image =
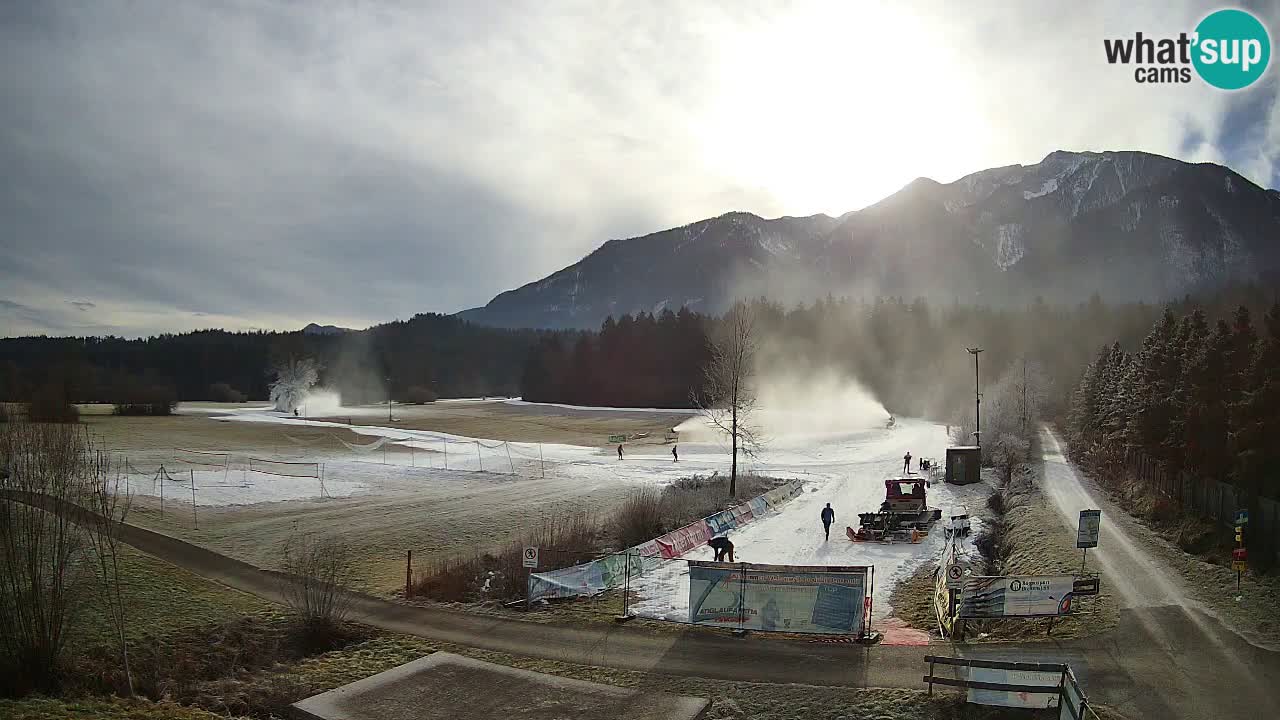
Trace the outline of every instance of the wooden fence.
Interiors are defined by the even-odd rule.
[[[1212,519],[1227,527],[1234,527],[1235,511],[1248,508],[1247,498],[1242,498],[1236,486],[1207,478],[1195,478],[1189,473],[1174,474],[1166,471],[1162,466],[1139,453],[1131,452],[1126,455],[1125,463],[1129,472],[1164,497],[1177,503],[1183,511]],[[1275,555],[1275,562],[1280,563],[1280,502],[1259,496],[1256,508],[1251,509],[1246,535],[1252,551],[1271,550]]]

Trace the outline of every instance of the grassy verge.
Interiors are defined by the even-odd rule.
[[[938,625],[933,602],[935,575],[938,562],[931,560],[924,563],[910,576],[896,585],[891,593],[890,602],[893,617],[900,619],[912,628],[929,632],[931,637],[939,638]]]
[[[191,627],[227,621],[245,614],[271,611],[273,606],[259,598],[213,582],[165,562],[124,546],[121,556],[122,593],[129,623],[125,634],[130,641],[137,641],[148,636],[163,635]],[[85,607],[71,628],[67,646],[74,652],[77,647],[114,643],[114,630],[104,613],[98,612],[92,607]],[[97,585],[88,583],[82,588],[85,592],[95,594],[100,591]]]
[[[988,504],[990,516],[984,518],[984,528],[977,545],[988,561],[987,574],[997,575],[1076,574],[1079,569],[1080,554],[1075,545],[1075,536],[1038,488],[1043,476],[1043,463],[1038,461],[1017,467],[1006,484],[993,494]],[[1052,637],[1061,639],[1088,636],[1113,629],[1119,621],[1119,602],[1103,582],[1101,595],[1077,600],[1072,614],[1052,619]],[[1049,638],[1050,618],[967,621],[964,637],[968,640],[1032,640]]]
[[[229,720],[227,716],[171,702],[158,702],[142,699],[127,699],[112,697],[93,697],[71,700],[53,698],[33,697],[20,700],[0,700],[0,717],[16,720]]]

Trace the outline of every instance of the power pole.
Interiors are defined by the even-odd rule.
[[[983,352],[983,348],[978,347],[967,348],[968,352],[973,355],[975,363],[975,442],[978,447],[981,447],[980,422],[980,410],[981,394],[979,388],[979,353]]]
[[[1022,363],[1021,413],[1022,429],[1022,435],[1025,440],[1026,436],[1027,408],[1027,391],[1026,368],[1026,361],[1024,356]]]

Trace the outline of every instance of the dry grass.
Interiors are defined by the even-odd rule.
[[[714,472],[711,476],[694,476],[683,478],[659,490],[650,486],[634,490],[612,515],[606,525],[615,534],[618,547],[633,547],[690,523],[767,492],[783,482],[773,478],[754,475],[740,475],[738,482],[738,493],[735,498],[728,495],[728,477]]]
[[[988,563],[987,572],[1000,575],[1041,574],[1075,574],[1079,571],[1080,552],[1075,546],[1075,536],[1066,526],[1038,488],[1042,477],[1043,463],[1015,468],[1008,484],[1000,489],[989,503],[990,517],[984,517],[984,529],[976,544]],[[1101,633],[1113,629],[1119,622],[1119,601],[1104,581],[1099,596],[1078,599],[1072,614],[1053,619],[1052,638],[1075,638]],[[1050,619],[1020,619],[968,621],[963,636],[968,640],[1033,640],[1049,638]]]
[[[545,517],[531,530],[494,552],[483,552],[432,561],[425,572],[414,578],[414,596],[449,602],[495,600],[503,601],[524,598],[527,590],[526,580],[527,572],[523,565],[523,547],[534,546],[540,549],[538,571],[554,570],[586,562],[598,556],[602,542],[600,526],[595,516],[587,511],[575,511],[564,515]]]

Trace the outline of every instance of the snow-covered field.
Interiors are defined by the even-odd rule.
[[[735,546],[736,562],[809,565],[874,565],[873,617],[879,619],[889,612],[888,600],[894,583],[910,574],[925,559],[939,555],[944,540],[939,528],[920,543],[854,543],[845,538],[844,527],[858,525],[857,513],[877,510],[884,497],[883,480],[901,476],[903,454],[909,450],[914,457],[944,458],[948,440],[943,426],[922,421],[899,420],[897,427],[807,439],[791,437],[789,446],[775,447],[764,453],[756,468],[760,473],[806,479],[806,492],[777,511],[728,534]],[[669,620],[688,621],[688,569],[684,562],[671,562],[643,579],[631,581],[640,601],[633,605],[637,615]],[[942,509],[944,522],[953,509],[982,502],[988,489],[980,485],[962,487],[936,483],[928,489],[928,505]],[[830,540],[825,540],[819,514],[828,501],[837,514]],[[713,560],[713,550],[704,546],[687,555],[686,559]]]
[[[313,463],[324,473],[324,493],[331,497],[409,494],[483,470],[488,476],[546,477],[624,484],[665,484],[689,475],[728,471],[728,454],[719,442],[680,442],[678,462],[673,461],[668,444],[627,444],[623,460],[618,460],[614,446],[592,447],[565,444],[505,442],[438,432],[372,425],[357,426],[300,419],[263,408],[243,408],[219,412],[219,419],[235,422],[271,424],[280,440],[275,452],[256,455],[263,459]],[[901,418],[895,428],[876,427],[839,433],[799,433],[774,438],[745,469],[762,474],[805,480],[805,493],[776,512],[730,533],[741,562],[834,565],[871,565],[875,566],[874,617],[885,616],[892,585],[941,550],[942,534],[934,531],[920,544],[851,543],[844,535],[845,525],[857,526],[857,513],[877,509],[884,496],[883,481],[901,474],[903,453],[942,460],[949,442],[942,425]],[[174,481],[157,483],[148,475],[163,457],[135,461],[141,473],[130,476],[130,490],[136,494],[159,496],[161,483],[166,497],[190,503],[190,481],[194,471],[197,504],[219,506],[320,498],[320,479],[277,476],[251,470],[247,456],[230,451],[227,469],[179,462],[165,462]],[[687,620],[688,576],[684,562],[676,562],[632,584],[640,599],[634,608],[641,615],[672,620]],[[978,505],[986,494],[983,486],[959,487],[936,483],[929,489],[929,505],[943,509],[944,518],[958,507]],[[818,513],[829,501],[837,515],[830,540],[824,540]],[[711,559],[712,552],[704,546],[690,554],[691,559]],[[361,436],[355,444],[338,436],[348,430]],[[308,465],[284,467],[289,472],[309,472]],[[208,411],[197,406],[184,411],[202,415]],[[203,462],[218,462],[217,456],[193,458]],[[306,438],[296,437],[302,427],[307,428]]]

